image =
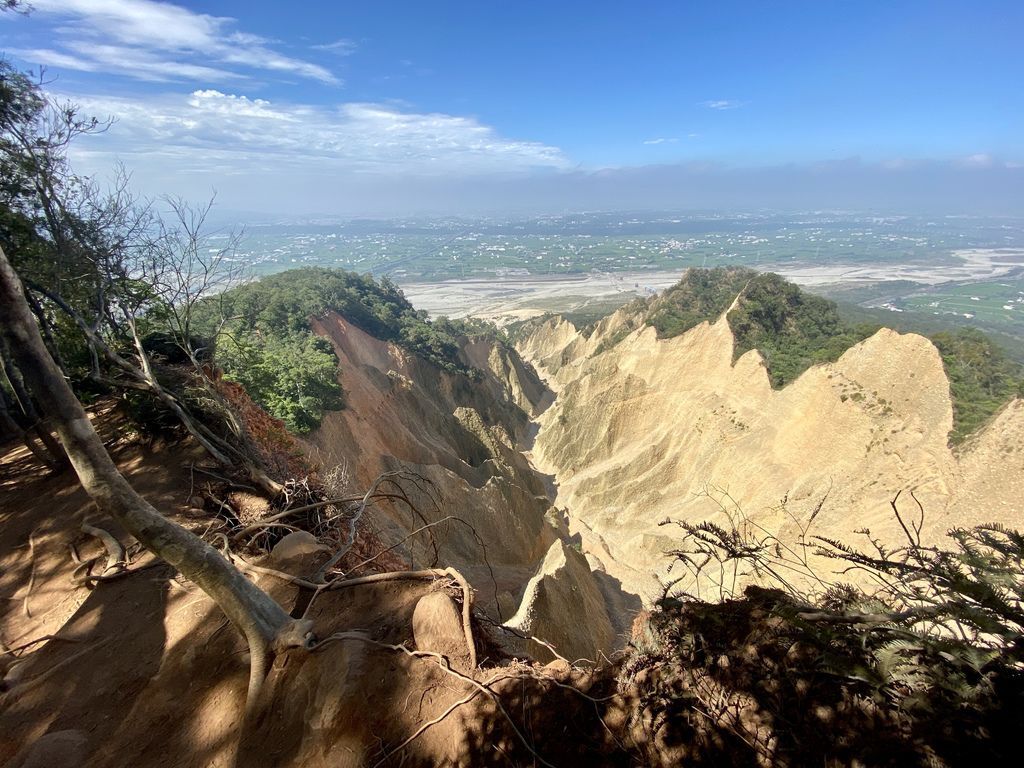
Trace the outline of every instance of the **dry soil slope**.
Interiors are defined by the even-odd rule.
[[[668,561],[661,555],[677,541],[673,526],[658,526],[665,518],[723,521],[738,508],[763,527],[794,539],[798,527],[785,510],[804,521],[827,494],[812,532],[851,541],[861,527],[895,542],[899,529],[888,505],[898,491],[913,491],[926,508],[925,535],[935,538],[950,527],[994,520],[1020,527],[1024,522],[1024,404],[1015,400],[956,454],[946,444],[953,415],[948,384],[938,352],[926,338],[885,329],[847,351],[837,362],[812,368],[782,390],[772,390],[758,352],[749,352],[733,363],[733,338],[726,319],[700,325],[676,338],[659,340],[651,327],[631,331],[621,342],[595,355],[602,342],[631,320],[619,312],[586,339],[564,320],[548,320],[519,345],[560,394],[544,416],[533,454],[538,468],[557,477],[559,506],[567,506],[573,531],[582,535],[585,549],[629,588],[649,598],[655,594]]]
[[[552,397],[533,370],[512,350],[478,341],[464,348],[465,360],[485,373],[475,382],[462,375],[447,373],[390,343],[372,337],[335,313],[314,323],[314,330],[332,340],[339,362],[339,379],[345,391],[346,408],[327,414],[320,428],[309,437],[310,450],[325,468],[349,467],[351,490],[365,489],[382,472],[406,468],[429,480],[441,503],[433,509],[422,494],[412,493],[430,522],[454,515],[470,524],[447,524],[434,529],[441,563],[461,569],[477,591],[477,603],[494,618],[507,619],[516,613],[531,618],[516,627],[536,636],[558,625],[556,646],[572,657],[592,657],[597,650],[608,652],[619,643],[611,638],[626,630],[628,618],[616,610],[614,626],[601,616],[596,626],[534,604],[528,584],[541,578],[548,585],[547,594],[579,592],[606,594],[611,606],[624,599],[601,573],[594,577],[587,568],[569,570],[552,567],[552,552],[561,552],[569,535],[553,514],[547,486],[522,452],[535,426],[530,420]],[[404,509],[380,507],[371,511],[372,521],[381,531],[384,542],[398,541],[423,522]],[[426,535],[420,534],[416,566],[424,565]]]

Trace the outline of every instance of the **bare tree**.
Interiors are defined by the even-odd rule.
[[[74,175],[67,159],[67,148],[76,138],[104,130],[110,124],[81,116],[74,105],[55,103],[42,92],[40,84],[0,62],[0,168],[6,177],[0,188],[6,210],[0,228],[0,239],[31,293],[27,297],[46,339],[55,323],[44,304],[65,315],[82,336],[91,358],[91,378],[110,387],[146,392],[168,410],[221,466],[240,469],[271,498],[281,495],[284,486],[265,472],[245,428],[198,357],[194,342],[193,317],[199,302],[239,279],[231,257],[236,240],[229,236],[226,247],[210,249],[202,232],[211,204],[195,209],[179,200],[169,200],[171,223],[156,214],[153,205],[137,201],[129,191],[128,174],[120,170],[110,191],[102,190],[94,181]],[[216,418],[199,418],[180,389],[163,381],[147,347],[140,324],[160,330],[180,348],[193,367],[189,388],[203,393],[204,408]],[[51,338],[50,353],[59,361],[58,346]]]
[[[180,571],[186,577],[198,584],[223,610],[247,640],[251,653],[249,703],[251,707],[263,681],[271,654],[288,647],[307,647],[312,643],[311,621],[291,619],[275,601],[244,577],[209,544],[165,518],[133,490],[115,466],[82,407],[46,349],[35,320],[26,301],[21,282],[0,247],[0,333],[27,386],[39,402],[45,403],[58,435],[84,489],[100,509],[109,514],[145,546]]]

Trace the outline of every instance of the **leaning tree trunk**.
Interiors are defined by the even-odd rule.
[[[199,585],[223,610],[249,642],[251,657],[249,703],[251,707],[266,673],[269,655],[283,648],[309,645],[311,621],[294,621],[271,597],[254,585],[209,544],[163,516],[134,491],[115,466],[82,407],[46,349],[23,293],[21,282],[0,247],[0,331],[28,389],[39,403],[45,404],[60,439],[85,491],[103,512],[108,513],[147,548],[179,570],[187,578]]]
[[[48,453],[46,447],[38,443],[35,437],[19,423],[17,419],[11,415],[11,407],[2,388],[0,388],[0,440],[15,437],[20,439],[28,450],[45,466],[57,473],[69,465],[63,450],[57,445],[55,454]]]
[[[39,286],[29,283],[30,288],[39,291],[58,306],[77,326],[85,338],[96,365],[101,357],[130,378],[127,382],[121,382],[119,386],[126,386],[148,392],[162,404],[173,412],[186,431],[222,466],[241,465],[252,482],[272,499],[284,492],[284,486],[271,478],[244,450],[234,447],[226,440],[216,435],[193,415],[176,396],[163,387],[155,375],[146,352],[134,327],[132,333],[137,353],[138,364],[134,364],[113,350],[85,320],[59,296]],[[232,428],[240,437],[241,430]],[[210,394],[220,398],[213,389]],[[221,403],[228,410],[227,403]]]
[[[59,444],[53,437],[46,421],[40,414],[32,398],[25,388],[20,373],[12,363],[7,345],[0,335],[0,356],[3,366],[3,374],[13,393],[17,406],[16,411],[5,404],[0,406],[7,410],[23,432],[25,445],[46,464],[57,471],[67,468],[69,464],[68,458]],[[36,437],[43,446],[43,454],[38,453],[35,444]]]

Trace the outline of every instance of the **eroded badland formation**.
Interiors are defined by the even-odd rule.
[[[648,619],[666,583],[684,574],[668,553],[680,545],[681,529],[666,520],[751,525],[793,546],[809,534],[856,543],[860,529],[896,547],[904,535],[890,502],[917,521],[925,544],[941,541],[948,529],[992,522],[1020,527],[1024,508],[1024,402],[1015,398],[961,446],[949,447],[954,408],[942,358],[925,337],[881,329],[831,362],[813,366],[782,388],[773,388],[759,351],[734,355],[734,338],[725,313],[671,338],[660,338],[627,307],[584,330],[557,316],[521,327],[514,347],[494,337],[467,337],[460,353],[477,378],[443,370],[333,312],[314,320],[312,329],[333,344],[346,405],[293,447],[343,494],[359,496],[382,476],[393,476],[413,503],[372,504],[359,519],[364,552],[395,568],[453,567],[474,590],[477,670],[471,670],[462,636],[461,591],[445,580],[385,581],[319,594],[310,610],[311,590],[264,571],[251,573],[289,612],[314,618],[320,639],[340,631],[363,634],[306,655],[290,652],[274,662],[262,714],[243,723],[246,649],[207,597],[158,562],[140,555],[148,570],[88,589],[72,582],[75,561],[104,550],[79,532],[82,521],[96,518],[71,474],[48,475],[24,449],[9,446],[3,459],[2,532],[3,641],[10,650],[48,634],[58,636],[33,653],[7,655],[0,762],[9,765],[240,765],[655,764],[729,764],[884,763],[924,759],[893,736],[907,729],[865,699],[812,700],[821,680],[774,712],[827,724],[838,718],[890,750],[877,753],[782,736],[783,725],[758,718],[753,682],[714,683],[748,715],[709,726],[691,711],[651,704],[700,686],[635,661],[661,625]],[[200,450],[187,441],[142,444],[111,410],[100,408],[94,416],[127,477],[164,513],[200,534],[218,520]],[[699,657],[725,675],[760,669],[783,688],[813,667],[786,631],[762,623],[772,608],[754,600],[725,623],[747,629],[720,642],[782,649],[747,661]],[[246,554],[248,562],[308,579],[331,553],[311,537],[291,536],[270,555]],[[236,489],[233,504],[255,521],[268,513],[256,496]],[[460,678],[429,659],[394,650],[399,645],[447,654]],[[715,585],[691,579],[677,586],[712,597]]]

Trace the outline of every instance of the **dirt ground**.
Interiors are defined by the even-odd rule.
[[[319,638],[346,631],[351,639],[329,642],[315,652],[293,651],[275,659],[257,716],[242,722],[249,658],[244,642],[205,595],[166,565],[141,552],[131,566],[139,572],[91,589],[73,584],[72,544],[83,559],[103,552],[98,542],[80,531],[82,522],[100,525],[131,541],[90,505],[71,472],[49,475],[22,446],[8,445],[0,449],[0,633],[4,690],[0,695],[0,765],[16,768],[76,766],[295,766],[575,764],[588,754],[603,764],[630,764],[605,723],[622,719],[610,676],[593,676],[560,663],[547,667],[510,661],[477,630],[481,665],[470,678],[446,672],[434,657],[414,657],[383,645],[414,647],[413,614],[419,599],[439,588],[438,582],[389,582],[322,594],[309,613]],[[106,444],[133,486],[166,515],[201,533],[212,517],[192,506],[202,454],[185,442],[142,443],[111,412],[103,412],[97,421]],[[261,585],[289,610],[300,613],[309,597],[281,579],[262,577]],[[311,573],[318,563],[303,557],[273,566],[296,574]]]

